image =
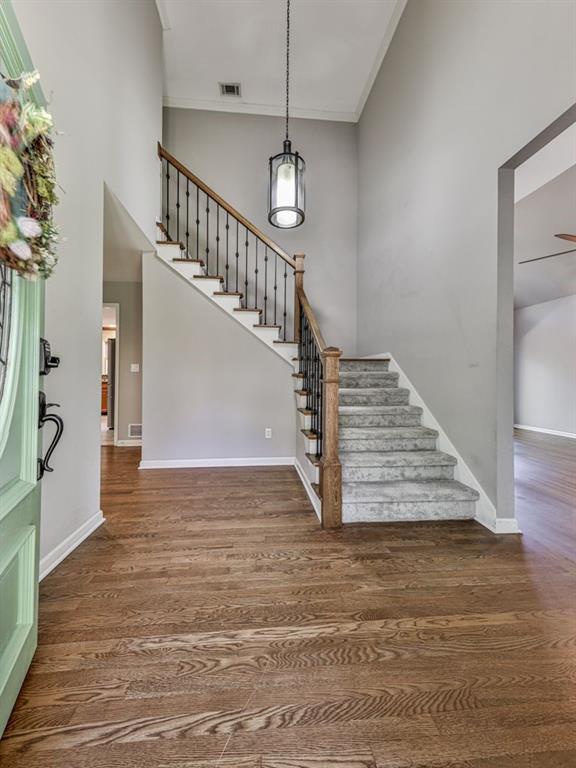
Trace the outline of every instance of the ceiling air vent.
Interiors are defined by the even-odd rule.
[[[223,83],[219,83],[220,95],[226,97],[241,97],[241,92],[240,83]]]

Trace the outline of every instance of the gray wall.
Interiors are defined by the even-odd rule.
[[[35,65],[40,72],[57,130],[55,153],[58,180],[64,191],[55,215],[63,239],[59,247],[60,262],[53,277],[46,284],[46,336],[62,360],[61,368],[45,379],[48,401],[60,403],[66,427],[53,461],[57,470],[42,482],[41,556],[46,556],[86,524],[98,519],[100,507],[100,387],[103,262],[103,203],[105,182],[151,241],[155,239],[155,219],[158,213],[158,164],[155,144],[161,137],[162,105],[162,32],[154,1],[146,0],[136,3],[130,0],[75,2],[64,0],[15,0],[14,7]]]
[[[346,123],[296,119],[290,122],[293,147],[302,153],[307,163],[307,220],[296,230],[279,230],[267,224],[267,178],[269,157],[281,150],[284,127],[282,118],[169,108],[164,110],[164,144],[168,150],[289,253],[302,252],[306,254],[305,290],[316,312],[327,343],[339,346],[349,352],[355,352],[357,309],[356,301],[357,203],[357,184],[356,125]]]
[[[515,310],[515,422],[521,425],[569,433],[576,435],[576,295],[575,295]]]
[[[118,421],[115,438],[121,440],[129,440],[128,424],[142,424],[142,284],[131,282],[104,282],[103,295],[103,303],[116,303],[120,305],[119,316],[119,332],[117,336],[119,347],[119,364]],[[140,371],[136,373],[130,370],[131,363],[139,363]]]
[[[144,330],[143,369],[143,461],[162,461],[180,459],[294,457],[295,447],[294,405],[292,367],[157,258],[148,254],[143,257],[143,326]],[[272,427],[273,439],[264,439],[265,427]]]
[[[496,501],[496,371],[498,168],[571,105],[575,95],[575,3],[544,0],[516,2],[409,0],[358,125],[359,224],[358,343],[360,353],[392,352],[492,500]]]

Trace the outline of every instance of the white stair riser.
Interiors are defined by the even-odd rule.
[[[240,297],[236,296],[224,296],[212,295],[213,300],[220,306],[228,312],[233,313],[233,310],[240,307]],[[234,313],[235,319],[240,319],[236,316],[242,313]],[[242,322],[241,318],[239,322]]]
[[[166,244],[162,243],[157,245],[157,252],[161,259],[173,266],[173,259],[182,258],[182,251],[178,244]]]
[[[287,343],[283,344],[274,344],[274,350],[287,360],[292,363],[292,358],[297,354],[298,346],[296,343]]]
[[[258,327],[253,327],[253,331],[256,335],[267,343],[271,344],[278,339],[279,335],[279,328],[269,328],[260,326]]]
[[[189,280],[196,276],[203,274],[203,269],[200,263],[196,262],[184,263],[186,262],[173,262],[173,265],[177,272],[178,272],[184,277]]]
[[[311,425],[312,415],[305,415],[298,412],[299,420],[299,429],[311,429]]]
[[[260,321],[260,313],[256,312],[243,312],[235,312],[234,315],[235,319],[237,320],[250,330],[252,330],[254,325],[258,325]]]
[[[296,394],[296,407],[299,408],[305,408],[307,405],[307,400],[306,396]]]
[[[303,440],[304,438],[305,450],[306,453],[315,454],[316,452],[316,447],[317,441],[314,439],[310,439],[303,435],[302,436]]]
[[[192,279],[191,281],[195,287],[196,287],[211,298],[215,300],[214,293],[222,290],[222,284],[220,280],[214,279]]]

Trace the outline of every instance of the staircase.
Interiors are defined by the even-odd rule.
[[[339,410],[339,453],[342,470],[342,522],[364,522],[437,520],[474,518],[478,492],[454,480],[455,458],[435,449],[438,433],[421,425],[422,409],[409,405],[409,390],[398,388],[398,373],[388,372],[389,360],[342,359],[340,363]]]
[[[454,479],[456,458],[437,450],[437,432],[422,425],[422,409],[410,405],[410,390],[398,387],[398,373],[389,371],[389,360],[342,358],[340,349],[327,346],[304,290],[304,256],[288,254],[159,145],[158,150],[163,172],[163,215],[159,225],[158,256],[164,263],[286,361],[294,381],[295,399],[305,460],[298,467],[324,528],[337,528],[343,523],[474,519],[479,493]]]

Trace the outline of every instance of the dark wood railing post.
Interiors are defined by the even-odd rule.
[[[337,347],[326,347],[323,352],[323,451],[320,466],[320,489],[322,501],[322,528],[340,528],[342,523],[342,474],[339,456],[339,359],[342,353]]]
[[[294,280],[294,341],[298,343],[300,340],[300,335],[301,331],[300,326],[300,294],[303,290],[304,274],[304,262],[305,254],[299,253],[294,255],[295,265]]]

